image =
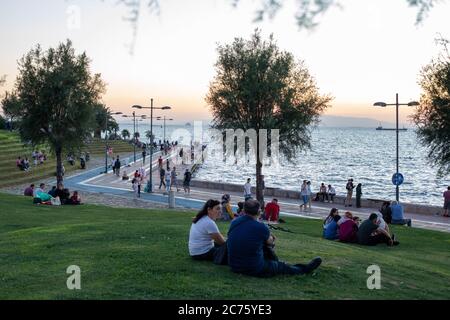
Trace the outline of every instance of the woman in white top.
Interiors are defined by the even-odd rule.
[[[220,249],[218,248],[226,243],[215,222],[221,215],[221,207],[219,201],[210,199],[205,204],[201,211],[195,217],[191,226],[189,238],[189,252],[191,257],[197,260],[205,260],[214,261],[215,253]]]

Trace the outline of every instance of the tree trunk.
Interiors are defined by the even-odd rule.
[[[264,208],[265,204],[264,203],[264,199],[262,177],[262,164],[261,160],[259,156],[259,148],[260,150],[259,141],[259,132],[257,132],[257,137],[256,158],[256,197],[257,199],[260,203],[262,212],[264,212]]]
[[[62,164],[62,148],[61,146],[57,146],[55,150],[56,156],[56,168],[57,184],[63,181]]]

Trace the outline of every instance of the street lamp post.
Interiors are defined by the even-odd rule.
[[[390,104],[388,104],[384,102],[377,102],[373,105],[375,106],[382,107],[392,106],[396,106],[396,177],[400,176],[399,175],[399,106],[407,106],[412,107],[417,106],[420,104],[418,102],[414,101],[404,104],[399,103],[398,92],[396,95],[396,103]],[[396,185],[396,200],[398,203],[399,199],[399,187],[400,183],[395,183]]]
[[[134,162],[136,162],[136,140],[137,122],[136,117],[140,117],[143,119],[145,118],[145,115],[136,116],[135,112],[133,111],[132,115],[123,115],[121,116],[127,118],[132,117],[133,119],[133,142],[134,158]],[[142,120],[138,120],[141,121],[143,121]]]
[[[151,103],[150,107],[143,107],[139,105],[135,105],[131,108],[144,109],[150,109],[150,165],[149,180],[147,185],[147,189],[149,193],[152,193],[152,166],[153,146],[153,130],[152,132],[153,126],[153,109],[168,110],[172,108],[170,106],[156,107],[153,106],[153,98],[151,98]]]
[[[106,111],[105,124],[105,174],[107,174],[108,160],[108,151],[107,134],[107,130],[108,118],[113,115],[121,115],[122,113],[123,112],[118,112],[112,113],[108,111],[107,113]]]
[[[164,121],[163,138],[163,142],[165,142],[166,132],[166,119],[167,121],[171,121],[175,120],[171,118],[167,119],[165,115],[162,119],[160,116],[155,119],[157,120],[162,120]]]

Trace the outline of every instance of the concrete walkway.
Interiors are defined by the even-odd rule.
[[[141,200],[168,204],[168,197],[165,193],[164,186],[159,190],[160,177],[159,179],[158,159],[161,153],[154,153],[152,170],[153,178],[153,193],[144,193],[144,188],[148,180],[148,175],[150,170],[149,157],[147,157],[145,166],[142,162],[142,159],[137,159],[136,163],[132,162],[132,158],[129,159],[130,166],[121,168],[121,173],[119,177],[115,175],[109,170],[107,174],[101,173],[102,167],[97,168],[65,179],[65,186],[72,190],[76,190],[108,194],[112,196],[117,195],[135,198],[131,183],[131,177],[135,171],[142,167],[146,170],[147,178],[142,185]],[[173,188],[176,194],[175,203],[177,207],[187,208],[197,210],[202,207],[205,201],[211,198],[220,200],[223,191],[198,188],[191,188],[191,193],[187,194],[183,191],[182,180],[186,168],[191,166],[181,165],[177,166],[178,184],[180,191],[176,193],[176,188]],[[300,200],[284,198],[278,198],[282,215],[315,219],[323,219],[329,212],[333,205],[325,202],[312,202],[312,209],[306,212],[300,212],[299,207]],[[413,227],[450,232],[450,219],[440,216],[432,216],[406,213],[404,218],[412,218]],[[364,219],[368,217],[372,212],[376,212],[379,208],[345,208],[341,205],[335,205],[341,212],[341,214],[349,209],[354,214]],[[242,194],[235,192],[228,192],[231,196],[231,200],[233,204],[244,200]],[[176,153],[175,152],[168,156],[164,156],[163,166],[166,170],[166,158],[170,159],[170,167],[174,167],[172,159]],[[125,170],[130,177],[129,181],[122,181],[122,170]],[[270,201],[270,197],[265,200]],[[232,206],[236,210],[237,206]]]

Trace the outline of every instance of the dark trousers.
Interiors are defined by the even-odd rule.
[[[219,247],[215,246],[207,252],[203,254],[199,255],[191,256],[193,259],[201,261],[212,261],[214,260],[215,252],[219,249],[217,248]]]
[[[357,208],[361,208],[361,195],[357,195],[356,198],[356,206]]]
[[[140,197],[141,191],[141,186],[142,185],[138,184],[138,197]]]
[[[159,189],[161,189],[161,187],[163,184],[165,189],[166,185],[164,181],[165,177],[164,179],[164,175],[163,177],[160,177],[160,182]]]
[[[389,239],[386,235],[382,234],[377,234],[377,235],[369,237],[369,242],[366,244],[370,246],[374,246],[382,243],[389,244]]]

